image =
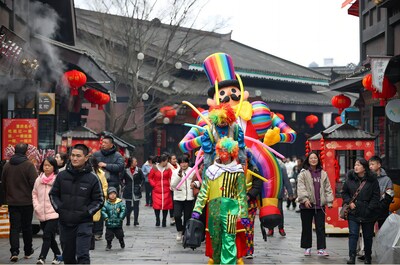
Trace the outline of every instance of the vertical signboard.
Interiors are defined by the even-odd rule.
[[[2,136],[2,159],[5,160],[5,149],[9,146],[14,146],[18,143],[24,142],[22,143],[30,144],[37,147],[38,143],[38,123],[37,119],[3,119]]]

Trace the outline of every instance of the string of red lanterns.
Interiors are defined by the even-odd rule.
[[[103,106],[104,105],[110,102],[110,95],[107,94],[94,89],[87,89],[84,93],[84,98],[91,103],[91,107],[95,107],[97,103],[99,111],[104,109]]]
[[[378,92],[372,84],[372,75],[371,73],[364,76],[362,81],[363,87],[367,90],[372,92],[372,98],[376,99],[380,99],[380,105],[383,106],[386,104],[387,99],[391,98],[396,95],[397,90],[396,86],[395,86],[391,83],[390,82],[386,76],[384,76],[382,86],[382,92]]]

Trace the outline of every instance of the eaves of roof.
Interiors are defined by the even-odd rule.
[[[338,124],[334,125],[315,135],[309,138],[309,140],[318,140],[322,138],[330,140],[374,140],[377,136],[373,134],[359,129],[347,123],[342,123],[344,124]]]
[[[98,134],[94,131],[84,126],[81,126],[74,129],[75,130],[68,131],[62,134],[62,137],[65,138],[71,137],[75,139],[98,139],[100,138]]]
[[[281,73],[267,72],[254,71],[237,68],[236,67],[235,72],[243,77],[255,78],[262,79],[279,81],[286,82],[290,82],[303,84],[323,86],[329,86],[329,80],[325,79],[314,79],[309,77],[305,77],[293,75],[286,75]],[[198,64],[191,64],[187,69],[194,71],[199,71],[204,72],[202,65]]]

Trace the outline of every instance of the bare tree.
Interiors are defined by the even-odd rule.
[[[158,110],[160,105],[171,103],[171,95],[178,94],[173,85],[167,81],[168,77],[178,72],[180,68],[188,65],[200,43],[207,35],[207,31],[194,30],[194,25],[205,3],[199,0],[173,0],[169,1],[133,0],[97,0],[94,7],[97,12],[78,10],[77,14],[79,39],[84,39],[99,59],[116,78],[116,84],[113,92],[120,95],[124,90],[128,98],[125,111],[117,112],[115,102],[110,103],[109,111],[106,111],[106,122],[109,126],[109,130],[118,136],[122,136],[150,123],[159,117]],[[225,23],[215,23],[210,33]],[[138,107],[144,107],[144,111],[138,111]],[[151,119],[144,119],[144,114]],[[169,4],[163,6],[160,2]],[[154,94],[158,95],[157,100]],[[141,113],[142,117],[137,117]]]

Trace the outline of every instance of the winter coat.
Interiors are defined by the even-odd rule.
[[[42,183],[42,179],[46,177],[43,172],[36,180],[32,192],[32,199],[35,214],[38,220],[42,222],[49,220],[55,219],[59,218],[59,214],[56,212],[51,204],[49,194],[50,191],[56,178],[56,177],[50,182],[46,184]]]
[[[118,228],[122,227],[123,221],[126,215],[126,208],[125,203],[123,203],[121,199],[117,198],[114,202],[107,200],[101,210],[102,216],[104,218],[106,227],[109,228]]]
[[[182,179],[191,169],[191,167],[188,167],[187,169],[177,173],[172,174],[171,185],[172,190],[173,188],[173,200],[179,201],[183,201],[187,200],[190,201],[195,199],[194,195],[193,194],[193,188],[192,190],[190,186],[195,172],[193,170],[190,176],[186,178],[185,182],[178,188],[176,188],[176,187]]]
[[[35,181],[38,176],[37,171],[35,167],[31,161],[29,161],[26,155],[16,154],[11,157],[11,160],[4,165],[2,173],[1,180],[5,194],[6,203],[11,206],[27,206],[32,205],[32,190],[34,186]]]
[[[152,169],[152,166],[147,160],[145,164],[143,164],[142,169],[143,174],[145,179],[145,182],[149,182],[148,180],[148,176],[151,169]]]
[[[360,179],[354,171],[355,170],[350,170],[347,175],[347,179],[344,184],[342,188],[342,192],[343,204],[349,204],[353,196],[360,185],[362,181],[366,181],[365,185],[360,192],[354,202],[357,207],[349,212],[348,219],[358,222],[373,222],[377,220],[377,215],[379,208],[379,203],[380,193],[379,184],[375,174],[371,172],[367,175]]]
[[[297,199],[299,203],[303,204],[307,201],[310,201],[312,205],[316,205],[314,186],[313,179],[310,170],[302,169],[298,176],[297,191],[298,198]],[[319,190],[320,196],[320,201],[321,207],[327,205],[328,207],[332,207],[333,201],[334,199],[332,190],[329,179],[327,173],[323,170],[321,170],[320,191]]]
[[[142,197],[142,193],[141,189],[143,184],[144,184],[144,178],[142,170],[138,167],[135,167],[135,170],[133,174],[131,173],[130,168],[126,168],[123,175],[122,180],[124,186],[123,193],[123,198],[128,201],[133,201],[131,200],[138,201]]]
[[[386,219],[389,214],[389,208],[391,203],[393,199],[394,198],[385,192],[389,189],[393,190],[393,184],[389,176],[387,176],[386,172],[382,167],[380,170],[380,175],[376,176],[379,184],[380,190],[380,200],[379,205],[380,203],[378,218],[378,220]]]
[[[283,185],[280,193],[278,197],[278,199],[283,199],[284,195],[284,189],[288,190],[287,191],[288,196],[293,196],[293,192],[292,187],[289,180],[286,166],[285,165],[282,161],[278,160],[278,162],[280,166],[282,174],[282,179]]]
[[[251,186],[247,191],[247,196],[249,196],[251,200],[257,199],[257,198],[261,193],[263,182],[262,180],[250,174],[250,172],[247,172],[246,179],[246,184],[249,184],[251,181]],[[248,169],[249,169],[254,172],[254,173],[259,174],[257,167],[250,163],[248,163]]]
[[[108,183],[109,186],[113,186],[117,187],[120,183],[121,175],[123,173],[125,165],[123,156],[117,151],[117,149],[115,145],[109,150],[101,150],[94,153],[93,155],[97,160],[99,162],[103,162],[107,164],[105,168],[102,168],[105,172]]]
[[[173,209],[173,204],[171,192],[170,187],[170,183],[172,175],[172,171],[169,167],[163,168],[157,164],[154,169],[154,166],[149,174],[149,182],[152,187],[152,196],[153,208],[157,210],[168,210]]]
[[[67,169],[59,173],[49,194],[51,202],[56,212],[59,213],[59,220],[63,225],[70,226],[74,226],[78,224],[93,222],[93,215],[103,206],[104,198],[102,187],[98,178],[94,173],[89,163],[86,163],[83,168],[77,169],[72,167],[71,163],[67,163]]]
[[[98,172],[94,172],[97,176],[99,179],[101,184],[104,197],[105,198],[107,198],[107,194],[108,186],[107,180],[105,176],[105,172],[100,168],[99,168]],[[100,221],[101,215],[101,209],[97,211],[93,217],[93,221],[96,222]]]

